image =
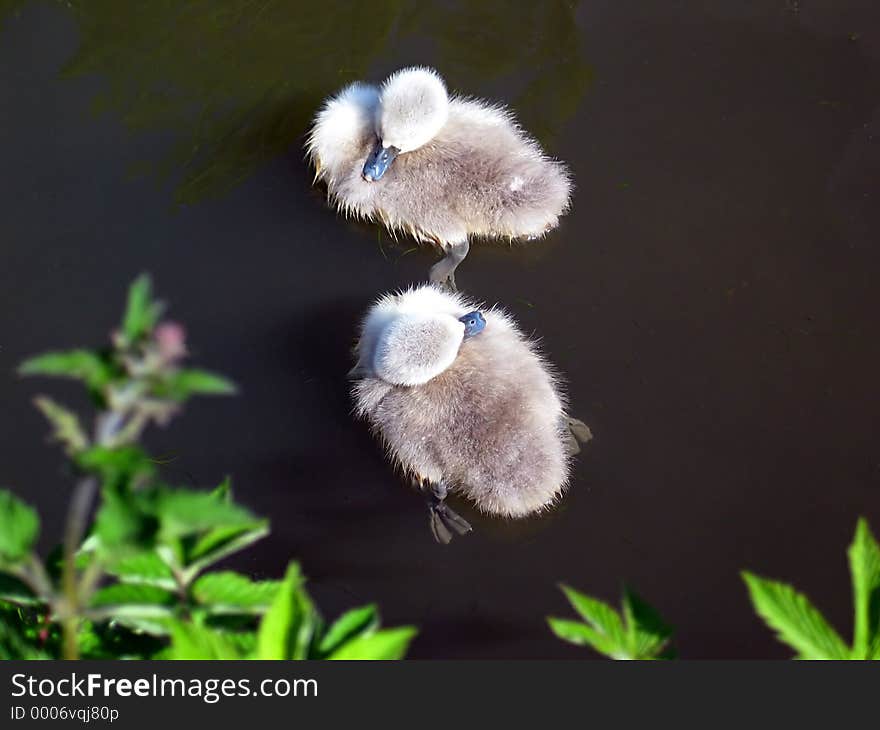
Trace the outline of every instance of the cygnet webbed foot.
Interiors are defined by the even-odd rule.
[[[427,499],[431,532],[435,540],[441,544],[447,544],[451,541],[455,534],[462,535],[472,531],[472,527],[465,519],[460,516],[445,503],[445,499],[448,493],[448,487],[443,482],[433,483],[425,481],[420,486]]]
[[[429,506],[431,531],[436,541],[442,544],[447,544],[453,539],[453,533],[464,535],[473,530],[471,525],[443,502]]]
[[[469,251],[469,242],[465,240],[461,242],[449,244],[442,248],[445,253],[445,257],[431,267],[430,274],[430,279],[432,283],[443,285],[453,292],[458,291],[455,279],[455,271],[458,266],[466,257]]]
[[[565,433],[564,437],[566,450],[571,457],[581,452],[580,444],[585,444],[592,440],[593,435],[589,427],[582,421],[576,418],[564,415],[565,429]]]

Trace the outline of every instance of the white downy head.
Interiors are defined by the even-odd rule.
[[[449,110],[449,102],[445,84],[437,72],[432,69],[421,67],[412,67],[400,70],[391,75],[382,86],[376,129],[377,135],[385,148],[392,147],[403,153],[419,149],[435,137],[447,122]]]
[[[467,306],[458,296],[431,286],[421,286],[404,292],[385,296],[374,305],[365,318],[358,347],[359,363],[355,370],[363,375],[379,378],[391,384],[409,386],[424,384],[444,372],[455,361],[462,343],[469,335],[467,322],[474,316],[482,317],[476,313],[466,314]]]

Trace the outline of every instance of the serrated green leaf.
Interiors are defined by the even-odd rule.
[[[199,536],[186,551],[185,560],[186,571],[194,575],[210,565],[229,555],[239,551],[268,534],[268,521],[261,520],[243,527],[223,527],[215,528]]]
[[[128,343],[134,343],[148,335],[157,323],[163,307],[152,299],[152,290],[150,278],[146,275],[142,275],[134,281],[129,290],[127,304],[122,326],[122,333]]]
[[[322,637],[318,647],[319,653],[323,655],[329,654],[340,648],[346,642],[363,633],[369,632],[378,627],[379,620],[377,607],[373,604],[349,610],[340,616],[327,630]]]
[[[221,571],[203,575],[192,585],[192,596],[200,604],[213,613],[235,612],[258,613],[270,606],[281,585],[281,581],[253,581],[247,577],[231,571]]]
[[[91,389],[96,390],[100,389],[114,378],[117,373],[115,368],[103,353],[82,349],[75,350],[51,352],[36,356],[27,360],[20,365],[18,371],[22,375],[40,375],[72,378],[84,381]]]
[[[803,594],[799,593],[790,585],[762,578],[744,571],[743,578],[747,585],[752,602],[757,612],[771,628],[777,632],[779,639],[793,648],[803,659],[850,659],[850,651],[838,634]]]
[[[554,617],[547,617],[548,624],[555,635],[559,638],[570,643],[581,646],[589,646],[599,653],[614,659],[625,659],[629,658],[626,647],[616,644],[606,635],[599,632],[590,626],[582,622]]]
[[[623,610],[631,656],[634,659],[656,659],[666,647],[672,634],[671,628],[667,626],[658,612],[629,589],[625,587],[623,601]]]
[[[257,519],[247,510],[214,493],[163,487],[154,487],[133,492],[126,489],[105,489],[105,498],[96,521],[96,534],[104,553],[121,546],[142,550],[151,549],[155,544],[171,551],[164,559],[181,567],[184,585],[190,583],[203,568],[262,537],[267,531],[266,522]],[[130,553],[105,556],[121,559],[130,557]]]
[[[69,456],[88,448],[88,439],[77,415],[46,396],[39,396],[34,401],[35,405],[49,422],[53,429],[52,438],[63,446]]]
[[[561,639],[580,645],[587,645],[602,654],[614,659],[647,660],[670,656],[665,650],[671,636],[671,630],[664,623],[657,612],[628,589],[624,588],[622,615],[605,603],[562,584],[561,588],[571,604],[587,623],[583,623],[550,617],[548,622],[552,631]]]
[[[0,490],[0,563],[15,564],[26,558],[32,550],[39,533],[39,518],[35,510],[6,490]]]
[[[866,520],[863,518],[858,521],[854,540],[848,552],[855,610],[853,659],[867,659],[873,655],[873,645],[880,636],[880,547],[871,532]]]
[[[254,528],[260,521],[244,508],[224,500],[217,499],[212,493],[180,489],[164,489],[158,492],[155,505],[156,513],[161,525],[160,532],[162,539],[167,540],[219,527],[234,528]]]
[[[236,393],[236,387],[233,382],[222,376],[207,371],[195,369],[184,369],[171,374],[157,390],[157,395],[181,402],[194,395],[230,395]]]
[[[169,634],[168,623],[173,617],[179,601],[176,595],[168,591],[153,586],[138,584],[117,583],[98,590],[90,600],[90,614],[97,619],[109,619],[139,633],[146,633],[157,637]]]
[[[197,624],[182,622],[176,622],[171,625],[171,645],[168,652],[164,654],[162,658],[177,660],[233,660],[242,658],[242,653],[234,641],[222,633]]]
[[[621,650],[625,650],[627,646],[627,637],[622,620],[617,611],[608,604],[580,592],[566,585],[560,585],[561,589],[572,606],[598,633],[606,637],[611,645]]]
[[[172,592],[150,585],[130,583],[115,583],[108,586],[101,588],[94,593],[89,605],[94,608],[110,606],[119,607],[131,604],[139,606],[174,606],[178,600]]]
[[[405,655],[411,642],[417,633],[415,627],[400,627],[380,630],[370,633],[357,636],[345,643],[338,649],[326,658],[332,660],[395,660],[402,659]]]
[[[123,582],[137,584],[149,585],[168,590],[175,590],[176,584],[172,571],[165,561],[154,551],[146,551],[122,558],[116,561],[107,568],[107,572]]]
[[[257,635],[257,659],[303,659],[307,658],[318,620],[313,606],[304,589],[304,579],[297,564],[291,563],[270,607],[261,621]]]

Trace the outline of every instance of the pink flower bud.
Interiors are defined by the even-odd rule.
[[[181,358],[187,354],[186,343],[186,333],[183,326],[174,322],[162,322],[155,328],[154,337],[160,356],[165,362],[172,362]]]

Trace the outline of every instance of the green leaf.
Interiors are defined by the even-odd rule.
[[[216,625],[217,617],[208,617],[204,624],[208,628],[221,632],[224,638],[230,645],[234,646],[236,651],[241,659],[247,659],[252,657],[256,649],[256,632],[250,627],[243,629],[234,629],[230,630],[225,627]]]
[[[625,652],[628,644],[627,635],[620,616],[617,611],[608,604],[581,593],[566,585],[560,585],[561,589],[574,609],[586,620],[599,635],[607,638],[607,645],[615,647],[618,653]]]
[[[227,475],[219,485],[210,491],[210,494],[216,499],[220,501],[232,502],[232,483],[231,478]]]
[[[167,622],[173,618],[179,598],[173,593],[153,586],[139,584],[117,583],[98,590],[91,599],[90,604],[91,613],[95,618],[111,619],[137,632],[160,636],[168,633]]]
[[[46,418],[53,427],[53,439],[62,444],[67,454],[72,455],[87,448],[88,444],[88,439],[77,415],[46,396],[40,396],[35,399],[34,404]]]
[[[169,651],[162,658],[178,660],[233,660],[242,658],[242,654],[235,642],[222,633],[196,624],[184,622],[174,622],[171,627],[171,645]]]
[[[151,585],[128,583],[115,583],[97,590],[90,601],[90,607],[100,607],[111,606],[118,607],[130,604],[146,606],[171,606],[177,604],[177,597],[171,592]]]
[[[194,395],[230,395],[236,393],[236,387],[234,383],[224,377],[207,371],[195,369],[186,369],[172,373],[158,389],[157,395],[181,402]]]
[[[155,509],[161,524],[160,532],[163,539],[167,540],[219,527],[253,528],[260,522],[248,511],[242,507],[218,498],[209,492],[180,489],[162,489],[157,494]]]
[[[672,634],[671,628],[667,626],[657,611],[629,589],[625,587],[623,601],[623,612],[627,629],[627,635],[632,659],[654,659],[658,657],[667,645]]]
[[[152,548],[155,543],[170,551],[161,557],[168,563],[173,563],[183,569],[182,580],[186,585],[205,567],[253,542],[267,533],[266,522],[256,518],[247,510],[231,502],[223,494],[183,489],[173,489],[162,486],[135,491],[122,488],[104,490],[105,498],[96,520],[96,532],[101,547],[113,549],[118,546],[143,549]],[[131,555],[114,555],[109,557],[126,558]]]
[[[122,325],[122,333],[128,343],[133,343],[147,336],[157,323],[162,311],[162,306],[152,300],[152,290],[150,278],[146,275],[142,275],[134,281],[129,290],[127,305]]]
[[[850,651],[833,628],[829,626],[822,615],[803,594],[798,593],[790,585],[762,578],[744,571],[742,575],[747,585],[754,608],[768,625],[777,632],[779,638],[797,651],[802,659],[849,659]]]
[[[853,590],[855,610],[855,621],[853,659],[867,659],[873,656],[873,647],[880,637],[880,547],[871,532],[866,520],[863,518],[858,521],[854,539],[848,553]]]
[[[127,559],[130,555],[130,550],[149,548],[153,545],[158,527],[157,519],[144,509],[138,496],[123,491],[105,490],[103,500],[95,519],[95,534],[98,539],[100,548],[105,558],[118,559]]]
[[[104,482],[116,485],[127,484],[137,478],[147,478],[153,476],[156,470],[153,462],[143,449],[137,446],[124,446],[113,448],[101,446],[95,446],[82,452],[75,457],[75,462],[83,471],[98,474]]]
[[[213,613],[258,613],[270,606],[280,587],[280,581],[252,581],[247,577],[231,571],[223,571],[207,574],[199,578],[192,586],[192,595],[197,602],[206,607]]]
[[[257,659],[303,659],[307,658],[318,620],[316,613],[304,589],[304,579],[297,564],[291,563],[270,607],[261,621],[257,636]]]
[[[10,492],[6,490],[0,490],[0,561],[13,564],[20,562],[28,556],[36,541],[39,531],[39,518],[36,511],[17,498]]]
[[[646,660],[659,658],[669,642],[671,632],[654,609],[629,590],[624,588],[622,615],[609,605],[562,584],[562,589],[572,606],[586,620],[586,624],[548,616],[549,627],[560,639],[579,645],[587,645],[603,655],[616,659]]]
[[[171,626],[175,620],[175,610],[170,607],[146,606],[127,606],[112,614],[112,627],[123,627],[131,632],[140,636],[147,636],[157,638],[169,637],[171,633]]]
[[[548,617],[547,621],[554,634],[559,638],[570,643],[581,646],[588,646],[599,653],[614,659],[621,659],[628,658],[626,647],[616,644],[606,635],[599,632],[587,624],[577,621],[553,617]]]
[[[296,619],[294,612],[294,598],[302,583],[303,579],[296,563],[292,563],[289,567],[286,575],[275,597],[269,610],[264,616],[260,624],[257,636],[257,658],[279,660],[288,659],[290,651],[290,635]]]
[[[22,375],[41,375],[73,378],[83,380],[92,390],[98,390],[112,380],[116,374],[115,368],[102,353],[83,349],[65,351],[51,352],[40,355],[27,360],[19,366],[18,372]]]
[[[379,630],[373,633],[364,634],[357,636],[343,645],[329,656],[329,660],[398,660],[404,657],[412,640],[417,633],[416,627],[404,627]]]
[[[125,557],[108,566],[107,572],[126,583],[149,585],[168,590],[174,590],[176,586],[173,574],[169,566],[156,552],[146,551]]]
[[[267,521],[260,521],[244,527],[225,527],[215,528],[199,536],[194,543],[187,548],[184,558],[185,569],[184,574],[188,582],[208,566],[250,545],[268,534],[269,530]]]
[[[349,610],[337,619],[328,629],[321,639],[318,649],[319,653],[323,655],[329,654],[340,648],[343,644],[360,634],[365,633],[377,628],[379,623],[377,607],[373,604]]]

